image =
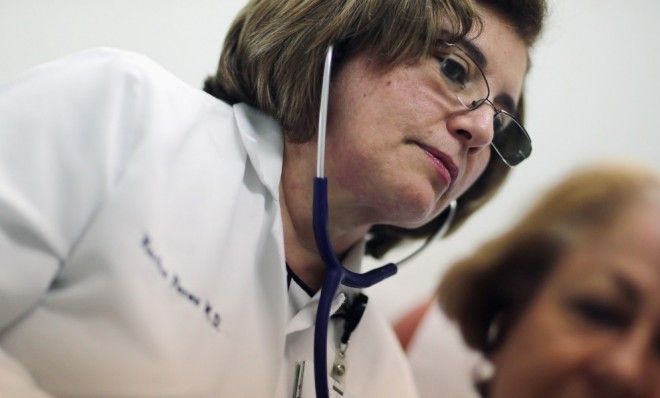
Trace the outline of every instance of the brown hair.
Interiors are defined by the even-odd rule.
[[[650,170],[625,164],[602,164],[585,169],[571,176],[545,194],[524,218],[509,231],[480,247],[473,255],[454,264],[443,279],[438,290],[440,304],[449,317],[457,322],[468,345],[486,354],[492,353],[504,339],[532,298],[540,285],[563,253],[609,225],[629,206],[651,189],[660,189],[660,176]],[[498,330],[496,338],[489,332],[495,324]]]
[[[466,36],[477,17],[469,2],[464,0],[252,0],[242,10],[232,24],[225,40],[216,75],[206,79],[204,90],[230,104],[241,102],[251,105],[274,117],[282,126],[287,139],[293,142],[305,142],[314,137],[316,133],[322,71],[326,49],[331,44],[339,44],[339,51],[349,54],[367,50],[385,67],[430,54],[440,40],[454,40]]]
[[[477,4],[495,11],[501,15],[505,21],[509,21],[516,32],[528,46],[532,46],[536,41],[542,29],[544,18],[546,14],[547,8],[545,1],[533,0],[474,0]]]
[[[477,29],[481,22],[468,0],[252,0],[243,9],[234,21],[226,37],[216,74],[207,78],[204,84],[205,91],[230,104],[244,102],[274,117],[282,126],[286,139],[292,142],[305,142],[315,137],[323,62],[326,49],[332,43],[336,43],[335,69],[353,54],[367,50],[384,68],[429,55],[440,40],[456,41],[469,33],[476,21]],[[469,216],[491,198],[504,180],[509,168],[495,156],[491,156],[491,160],[482,176],[458,201],[457,213],[449,233],[457,229]],[[513,23],[524,41],[531,44],[538,34],[545,11],[545,0],[520,0],[516,1],[476,1],[497,11]],[[445,215],[443,214],[419,229],[406,229],[381,225],[372,228],[367,248],[367,254],[380,257],[405,238],[419,238],[428,236],[440,226]],[[525,4],[524,14],[518,15],[516,4]]]

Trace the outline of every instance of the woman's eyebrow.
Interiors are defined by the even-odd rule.
[[[487,68],[488,60],[482,50],[473,42],[462,38],[458,43],[463,50],[473,59],[479,68],[483,71]],[[517,108],[516,101],[508,94],[500,94],[494,97],[493,101],[499,104],[502,109],[515,116],[517,115]]]
[[[475,44],[471,41],[465,39],[461,39],[458,43],[463,50],[474,60],[479,67],[483,70],[487,67],[488,61],[482,50]]]
[[[622,293],[623,297],[633,305],[636,306],[638,305],[640,301],[641,293],[639,288],[633,280],[626,276],[618,272],[611,275],[611,279],[618,291]]]
[[[471,41],[466,39],[461,39],[458,43],[461,48],[474,60],[478,67],[484,71],[488,65],[488,59],[478,45]],[[515,116],[517,115],[517,105],[515,100],[508,94],[501,94],[494,97],[493,101],[499,104],[502,109]]]

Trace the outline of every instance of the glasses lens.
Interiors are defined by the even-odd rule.
[[[494,135],[492,143],[493,147],[506,164],[510,166],[515,166],[530,156],[532,148],[531,144],[531,140],[525,129],[518,123],[514,117],[507,113],[500,111],[494,116]]]
[[[449,45],[441,49],[439,57],[441,61],[440,69],[443,77],[449,88],[456,96],[461,103],[469,109],[474,109],[481,105],[489,95],[489,91],[485,76],[481,70],[469,56],[457,46]]]

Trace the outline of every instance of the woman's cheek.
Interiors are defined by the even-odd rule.
[[[485,148],[477,154],[471,155],[472,159],[468,160],[466,170],[460,185],[457,188],[453,194],[453,199],[455,199],[461,195],[471,187],[484,172],[490,160],[491,152],[490,148]]]

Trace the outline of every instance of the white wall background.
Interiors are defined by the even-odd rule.
[[[649,0],[550,0],[550,15],[544,36],[533,52],[533,67],[527,81],[528,115],[526,125],[534,141],[534,156],[513,172],[502,193],[452,237],[439,243],[401,270],[399,275],[370,290],[371,298],[392,318],[431,293],[440,275],[447,265],[508,225],[524,210],[542,189],[579,165],[603,158],[620,157],[638,159],[660,170],[660,80],[660,2]],[[233,17],[246,1],[242,0],[119,0],[111,1],[61,0],[57,1],[27,0],[18,1],[0,0],[0,83],[8,81],[30,66],[89,47],[111,46],[132,50],[148,55],[188,83],[199,87],[204,77],[214,71],[223,37]]]

